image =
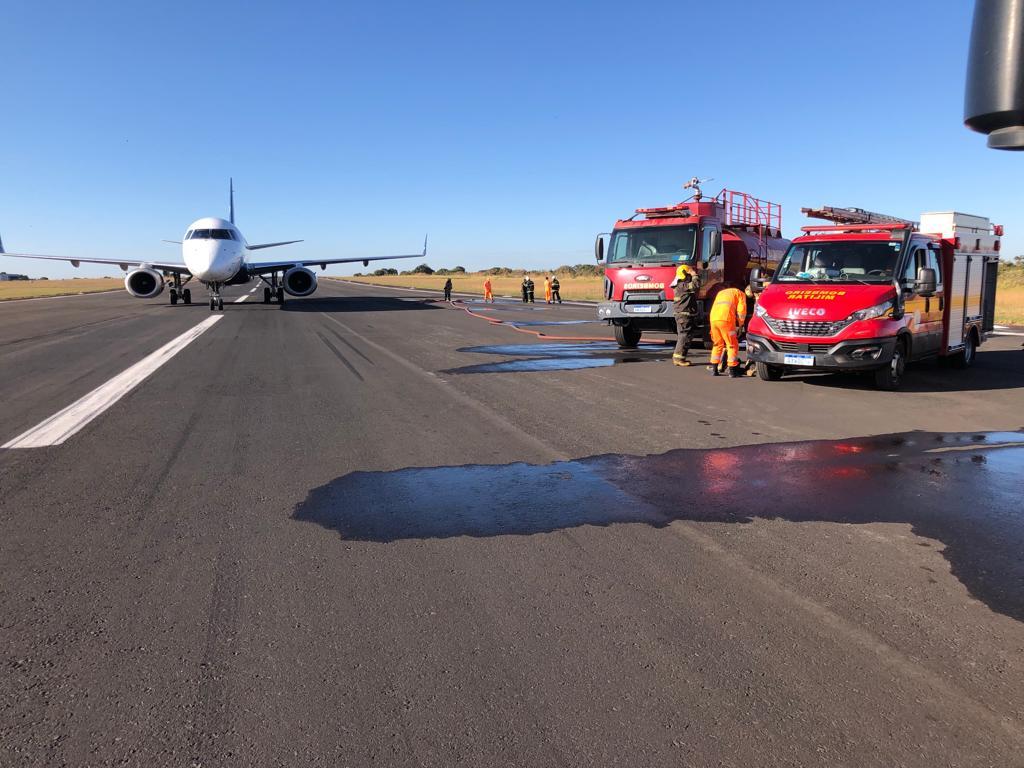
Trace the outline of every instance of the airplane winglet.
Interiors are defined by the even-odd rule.
[[[425,234],[424,244],[422,256],[425,258],[427,255],[427,250],[428,234],[429,233]]]
[[[0,238],[0,254],[1,254],[5,253],[4,246],[3,248],[2,238]]]

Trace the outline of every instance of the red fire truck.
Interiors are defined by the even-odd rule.
[[[669,207],[637,209],[631,218],[617,221],[612,232],[598,235],[595,245],[596,261],[605,264],[604,301],[598,304],[598,318],[612,324],[619,347],[635,348],[643,331],[675,332],[672,283],[679,264],[689,264],[702,271],[703,286],[698,299],[697,328],[706,330],[706,311],[726,281],[742,288],[748,284],[751,270],[772,271],[777,265],[790,241],[781,238],[781,206],[727,188],[713,198],[704,199],[699,187],[700,180],[693,178],[683,187],[695,190],[691,199]]]
[[[1002,226],[992,226],[987,218],[955,212],[924,213],[919,223],[858,209],[826,207],[802,210],[808,216],[832,221],[830,226],[803,226],[804,235],[793,241],[767,287],[760,271],[751,276],[753,286],[760,292],[747,335],[747,355],[756,362],[760,379],[775,381],[789,371],[864,371],[872,373],[879,389],[899,388],[907,362],[940,357],[961,368],[972,365],[977,348],[993,328],[997,272]]]

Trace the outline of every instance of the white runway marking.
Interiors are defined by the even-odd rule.
[[[224,316],[216,315],[204,320],[107,382],[49,418],[0,447],[6,449],[43,447],[61,444],[115,404],[120,399],[207,330]]]
[[[244,301],[248,298],[250,294],[243,294],[243,295],[235,299],[233,303],[240,303]]]

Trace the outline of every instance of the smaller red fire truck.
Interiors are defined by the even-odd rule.
[[[699,179],[693,178],[683,188],[695,190],[690,200],[668,207],[638,209],[630,219],[617,221],[612,232],[598,235],[595,245],[596,261],[605,264],[604,301],[598,304],[598,319],[612,324],[619,347],[636,348],[643,331],[675,333],[672,283],[679,264],[688,264],[701,272],[703,286],[698,297],[697,331],[707,335],[706,315],[718,291],[729,281],[742,289],[748,285],[751,270],[772,271],[777,265],[790,241],[781,238],[781,206],[726,188],[712,199],[702,198]]]
[[[802,209],[810,217],[832,221],[830,226],[803,226],[804,235],[793,241],[767,286],[760,270],[750,276],[758,298],[747,332],[747,352],[762,379],[774,382],[790,371],[870,371],[878,388],[890,390],[900,387],[907,362],[930,358],[943,358],[963,369],[973,363],[977,348],[993,328],[996,285],[1002,228],[984,217],[955,212],[924,213],[919,223],[855,208]]]

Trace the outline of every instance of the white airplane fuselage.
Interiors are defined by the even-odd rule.
[[[195,278],[204,284],[220,284],[230,280],[238,274],[246,260],[247,244],[237,227],[228,220],[212,217],[206,217],[197,220],[190,225],[182,241],[182,255],[184,263]]]

